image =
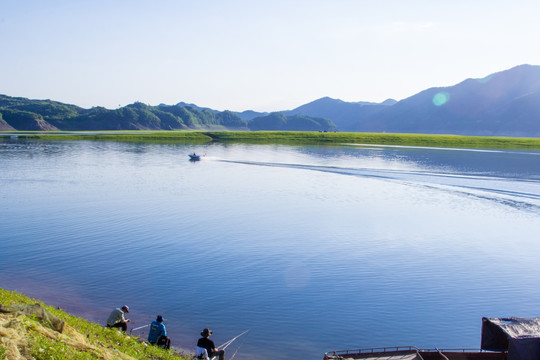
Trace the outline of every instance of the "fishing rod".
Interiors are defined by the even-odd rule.
[[[150,326],[151,324],[149,323],[145,325],[139,327],[133,328],[130,330],[130,334],[132,334],[133,331],[139,330]],[[147,317],[143,318],[143,320],[145,320],[149,318],[150,317]],[[140,321],[136,321],[140,323],[142,321],[138,320]],[[135,323],[135,321],[132,321],[132,323]],[[166,320],[165,318],[164,320]]]
[[[224,343],[217,348],[219,350],[224,350],[233,342],[238,338],[243,335],[250,331],[250,329],[248,329],[235,337]]]
[[[233,360],[236,355],[246,340],[247,337],[244,337],[242,341],[238,346],[236,350],[229,359],[229,360]]]
[[[130,330],[130,334],[132,334],[133,331],[139,330],[147,327],[151,325],[149,324],[145,325],[135,328],[133,328]]]

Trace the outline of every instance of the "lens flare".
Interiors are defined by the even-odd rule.
[[[433,104],[436,106],[441,106],[443,105],[450,100],[450,94],[446,92],[440,92],[436,94],[435,94],[432,100]]]

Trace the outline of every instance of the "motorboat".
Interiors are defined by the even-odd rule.
[[[356,360],[360,359],[369,360],[489,360],[538,360],[540,345],[540,318],[520,318],[516,317],[504,318],[489,318],[483,317],[482,322],[481,344],[480,349],[422,349],[412,346],[401,346],[395,347],[373,348],[332,351],[325,353],[323,360]]]

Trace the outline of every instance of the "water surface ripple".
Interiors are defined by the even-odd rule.
[[[539,265],[540,203],[540,153],[533,151],[429,149],[425,148],[348,146],[210,145],[144,144],[86,141],[45,142],[21,140],[0,141],[0,287],[19,290],[102,324],[112,308],[129,303],[134,327],[144,325],[162,313],[174,344],[191,351],[202,328],[211,327],[218,345],[250,328],[236,359],[321,359],[325,351],[363,347],[409,345],[434,348],[479,347],[482,316],[537,316],[540,311]],[[208,154],[200,162],[189,162],[186,154],[195,152]]]

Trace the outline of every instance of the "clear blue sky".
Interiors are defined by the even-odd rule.
[[[388,98],[401,100],[429,87],[453,85],[467,78],[478,78],[522,64],[540,65],[539,27],[540,0],[455,0],[449,1],[425,0],[222,0],[147,0],[0,0],[0,94],[38,99],[51,99],[84,107],[101,106],[115,108],[137,101],[153,105],[161,103],[172,104],[182,101],[216,109],[271,111],[291,109],[324,96],[350,101],[383,101]]]

